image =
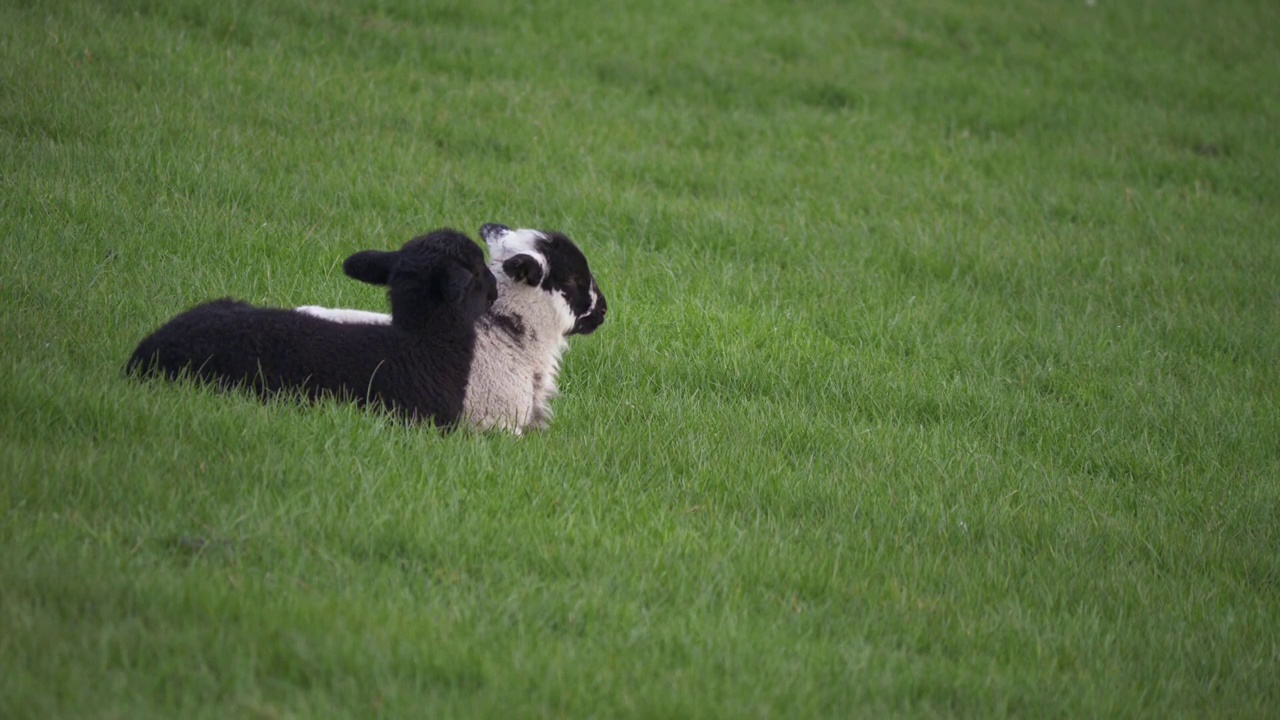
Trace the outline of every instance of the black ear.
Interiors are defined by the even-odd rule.
[[[351,255],[343,262],[343,270],[345,274],[354,279],[376,285],[386,285],[389,278],[390,272],[398,253],[372,250],[366,250]]]
[[[541,283],[543,275],[542,267],[536,258],[527,254],[518,254],[504,261],[502,267],[504,273],[515,280],[524,282],[535,287]]]
[[[470,291],[476,280],[475,276],[469,269],[457,264],[451,264],[439,271],[437,276],[441,295],[446,303],[456,304],[462,301]]]

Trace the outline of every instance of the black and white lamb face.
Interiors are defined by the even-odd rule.
[[[492,265],[501,267],[509,277],[523,276],[529,284],[536,285],[551,295],[565,335],[590,334],[604,322],[607,304],[592,275],[585,257],[573,242],[562,233],[532,229],[513,229],[501,224],[490,223],[481,227],[480,234],[488,247]]]

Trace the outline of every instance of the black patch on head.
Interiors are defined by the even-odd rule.
[[[543,272],[540,264],[537,259],[527,254],[518,254],[505,260],[502,265],[503,272],[514,280],[536,287],[542,282]]]
[[[542,289],[561,292],[576,319],[574,327],[568,334],[589,334],[603,323],[606,309],[606,302],[591,273],[585,257],[573,242],[562,233],[550,232],[542,239],[538,240],[537,247],[547,261],[549,269],[541,284]],[[593,289],[596,294],[594,305],[592,295]]]
[[[575,325],[570,334],[589,334],[603,324],[607,310],[607,304],[606,300],[593,279],[591,285],[596,294],[596,304],[587,314],[578,316]]]

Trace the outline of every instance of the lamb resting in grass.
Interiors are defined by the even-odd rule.
[[[559,364],[570,335],[591,333],[605,321],[606,301],[591,274],[585,257],[569,238],[560,233],[527,229],[513,230],[505,225],[485,224],[479,232],[490,250],[490,267],[497,279],[498,297],[489,312],[477,321],[477,341],[472,370],[467,382],[462,422],[478,429],[501,428],[520,435],[527,428],[544,429],[551,419],[550,401],[556,396]],[[385,324],[392,319],[382,314],[364,311],[304,306],[298,312],[344,324]]]
[[[288,309],[258,307],[226,298],[200,305],[175,317],[139,343],[125,370],[143,376],[160,375],[172,379],[184,374],[225,388],[244,387],[264,397],[282,393],[298,393],[310,399],[328,396],[384,408],[409,421],[454,425],[460,416],[475,348],[477,320],[484,316],[497,296],[496,281],[478,245],[455,230],[444,229],[413,239],[394,252],[368,250],[349,256],[343,264],[344,273],[360,281],[387,286],[391,312],[388,323],[341,325]]]

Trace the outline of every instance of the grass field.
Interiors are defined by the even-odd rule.
[[[1280,6],[1264,1],[897,2],[549,2],[5,0],[0,6],[0,718],[628,717],[1275,717],[1280,707],[1280,327]],[[309,407],[123,380],[118,372],[139,338],[183,307],[226,294],[265,304],[384,308],[379,291],[344,278],[341,258],[448,224],[471,233],[485,221],[564,230],[582,246],[609,301],[609,322],[571,345],[552,429],[527,438],[413,430],[335,403]]]

